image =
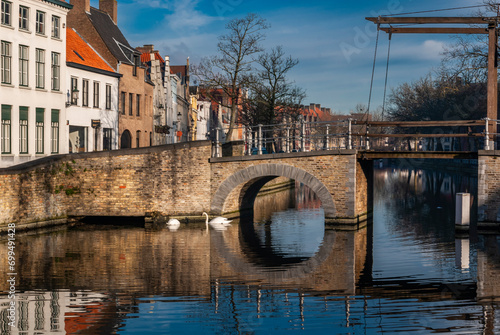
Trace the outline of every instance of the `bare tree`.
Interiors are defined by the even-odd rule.
[[[261,68],[252,78],[249,94],[246,98],[246,103],[241,118],[242,122],[248,125],[255,125],[259,123],[266,124],[272,124],[283,121],[287,116],[293,119],[300,113],[300,106],[305,96],[304,90],[294,85],[294,83],[288,80],[286,76],[289,71],[299,63],[298,59],[294,59],[290,56],[286,56],[283,50],[282,46],[277,46],[270,51],[260,55],[257,61]]]
[[[252,64],[255,60],[254,56],[263,51],[260,43],[265,37],[263,31],[269,27],[266,20],[255,14],[250,13],[246,17],[231,20],[226,26],[227,34],[220,36],[217,47],[219,54],[211,57],[206,57],[202,59],[199,65],[194,67],[194,72],[200,81],[200,86],[204,87],[205,91],[209,98],[217,102],[222,106],[231,109],[230,123],[226,138],[230,140],[238,117],[238,112],[242,103],[241,99],[243,90],[248,86],[249,80],[249,75],[252,69]],[[227,99],[215,99],[210,95],[221,89]]]
[[[443,53],[444,57],[440,68],[438,72],[439,77],[454,81],[458,78],[465,84],[487,82],[488,52],[488,35],[484,34],[475,35],[475,34],[465,36],[461,35],[455,36],[456,42],[446,48]],[[474,16],[491,17],[499,16],[500,10],[500,4],[495,0],[484,0],[481,9],[474,14]]]

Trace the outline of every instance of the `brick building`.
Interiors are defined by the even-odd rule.
[[[69,0],[74,7],[68,14],[67,20],[69,28],[74,28],[106,61],[114,70],[122,75],[119,84],[118,96],[119,102],[119,147],[124,148],[150,146],[153,140],[153,104],[154,84],[147,79],[145,69],[141,64],[140,58],[141,53],[131,47],[117,25],[117,0],[99,0],[99,9],[90,6],[90,0]]]

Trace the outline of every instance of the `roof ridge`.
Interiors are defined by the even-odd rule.
[[[90,8],[95,10],[99,12],[108,16],[115,26],[118,26],[111,17],[108,12],[102,10],[98,8],[91,6],[90,7]],[[91,12],[87,12],[90,14],[91,16]]]

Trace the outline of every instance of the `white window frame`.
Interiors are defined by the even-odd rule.
[[[0,152],[3,154],[10,154],[12,149],[11,146],[11,124],[12,110],[12,106],[8,105],[1,105],[0,117],[1,119],[1,128],[0,130],[1,136],[0,140],[1,144],[1,150]],[[9,110],[9,114],[10,114],[9,118],[4,118],[3,114],[4,106],[6,106],[10,107]]]
[[[6,84],[12,84],[12,43],[5,41],[1,41],[1,60],[0,58],[1,83]]]
[[[45,29],[46,17],[46,13],[42,11],[38,10],[36,12],[36,21],[35,30],[36,34],[45,35]]]
[[[89,105],[89,80],[87,79],[83,79],[82,82],[82,106],[88,107]]]
[[[93,84],[93,107],[95,108],[99,108],[100,104],[100,82],[94,81]]]
[[[51,37],[54,38],[59,39],[60,37],[60,25],[61,21],[60,17],[53,15],[51,20],[52,22],[51,33]]]
[[[111,103],[112,85],[110,84],[106,84],[106,97],[105,108],[106,110],[110,110],[111,108]]]
[[[44,89],[45,87],[45,50],[37,48],[35,53],[36,55],[36,64],[35,68],[36,88]]]
[[[20,30],[29,31],[29,8],[25,6],[19,6],[19,28]]]
[[[29,47],[24,45],[19,45],[19,86],[28,87],[29,85]]]
[[[5,0],[1,0],[1,19],[0,24],[8,26],[12,26],[12,2]]]
[[[59,91],[60,89],[60,53],[55,52],[51,52],[51,89],[55,91]]]

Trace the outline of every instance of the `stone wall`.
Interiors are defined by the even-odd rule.
[[[500,154],[496,151],[478,151],[478,222],[500,222]]]
[[[327,219],[356,220],[368,211],[371,190],[369,185],[371,162],[358,162],[355,151],[346,151],[342,153],[302,153],[216,158],[211,160],[211,141],[198,141],[169,145],[113,151],[52,156],[13,167],[0,170],[0,228],[11,222],[21,225],[37,222],[83,216],[143,216],[152,215],[201,218],[201,213],[223,214],[232,213],[237,217],[245,196],[256,194],[254,182],[259,182],[263,185],[275,176],[283,176],[303,183],[311,188],[321,200]]]
[[[5,225],[10,222],[21,224],[70,216],[143,216],[149,212],[160,212],[165,215],[181,215],[208,211],[210,206],[210,165],[208,161],[211,150],[210,141],[202,141],[154,147],[103,152],[53,156],[11,168],[0,170],[0,192],[2,196],[0,200],[0,225]]]

